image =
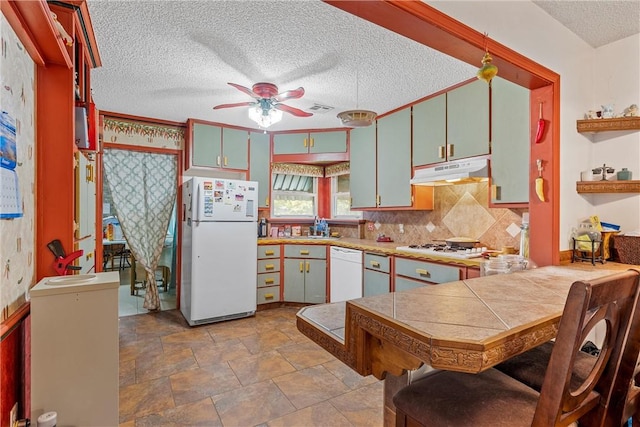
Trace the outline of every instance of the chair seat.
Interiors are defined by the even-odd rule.
[[[495,366],[496,369],[522,382],[537,391],[541,391],[542,385],[553,347],[553,342],[546,342],[546,343],[511,358]],[[597,360],[597,357],[580,350],[576,355],[573,367],[571,384],[573,389],[584,382],[592,370]]]
[[[532,422],[539,395],[536,391],[495,369],[491,369],[478,374],[471,374],[447,371],[437,371],[401,389],[393,399],[397,414],[403,413],[415,420],[419,421],[421,425],[444,427],[449,426],[454,427],[471,426],[478,427],[523,426],[530,427]]]

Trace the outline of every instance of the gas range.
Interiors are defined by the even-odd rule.
[[[434,255],[444,257],[460,259],[468,259],[481,257],[483,252],[484,252],[488,249],[484,247],[470,248],[468,249],[452,247],[445,245],[428,243],[430,244],[401,246],[395,248],[398,250],[426,255]]]

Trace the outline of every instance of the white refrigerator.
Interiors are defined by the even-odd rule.
[[[211,178],[195,177],[183,183],[182,253],[181,266],[181,293],[180,310],[191,326],[250,316],[255,314],[256,308],[258,182]]]

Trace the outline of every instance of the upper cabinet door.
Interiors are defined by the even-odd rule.
[[[331,131],[329,132],[318,132],[310,133],[309,152],[312,153],[343,153],[347,151],[347,142],[346,131]]]
[[[304,154],[308,153],[310,143],[308,133],[297,133],[275,134],[273,138],[273,155],[284,154]]]
[[[445,156],[446,150],[446,94],[442,94],[413,106],[413,117],[412,121],[413,137],[413,166],[420,166],[428,164],[440,162],[446,160]]]
[[[376,206],[376,124],[367,127],[355,128],[350,131],[350,186],[351,206],[353,209],[364,208],[372,208]]]
[[[265,208],[269,207],[270,173],[270,156],[269,135],[261,132],[250,132],[250,160],[249,179],[258,182],[259,202],[259,208]]]
[[[407,108],[384,117],[378,121],[377,166],[378,194],[378,207],[404,207],[412,205],[410,180],[411,176],[411,109]]]
[[[221,155],[221,150],[222,132],[221,127],[197,123],[193,123],[192,153],[192,165],[204,167],[221,167],[218,163]]]
[[[248,169],[248,139],[249,133],[245,130],[223,128],[222,138],[223,146],[222,158],[220,159],[221,167],[228,168],[246,170]]]
[[[478,80],[447,92],[447,143],[448,160],[466,158],[490,153],[489,134],[489,117],[490,113],[489,100],[489,86],[485,81]]]
[[[492,80],[491,112],[492,122],[491,163],[492,187],[491,198],[493,203],[527,203],[529,199],[530,129],[530,91],[527,89],[506,80],[497,77]]]

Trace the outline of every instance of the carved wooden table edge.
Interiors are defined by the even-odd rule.
[[[349,351],[345,345],[339,341],[337,337],[328,332],[323,330],[297,315],[296,322],[297,329],[303,334],[351,368],[357,371],[355,364],[355,354]]]

